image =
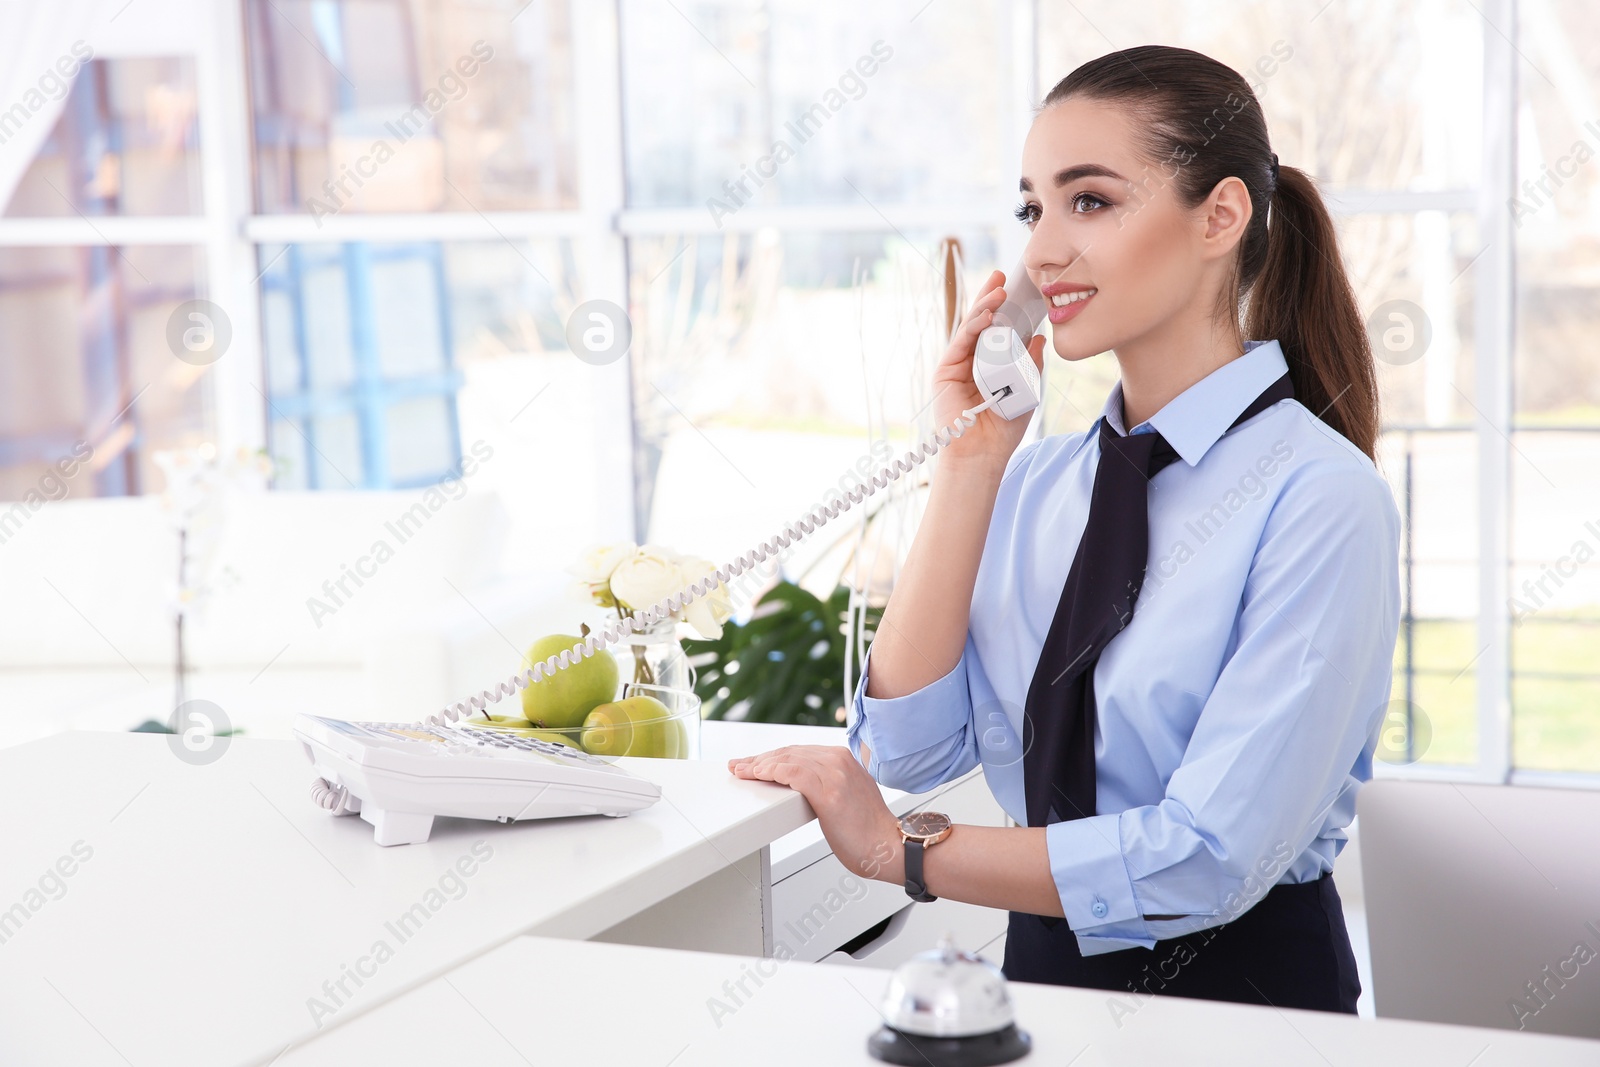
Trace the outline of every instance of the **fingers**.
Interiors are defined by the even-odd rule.
[[[992,324],[994,313],[1004,304],[1006,296],[1005,291],[998,283],[1004,276],[997,270],[991,277],[982,295],[974,302],[972,310],[951,337],[949,345],[940,362],[940,367],[956,365],[971,359],[978,337],[985,328]]]
[[[985,320],[982,325],[987,325],[994,312],[1004,304],[1006,295],[1001,283],[1004,277],[1001,272],[995,271],[981,294],[974,302],[971,310],[963,325],[967,329],[971,329],[974,323],[981,319]]]
[[[809,797],[821,794],[822,781],[815,766],[811,763],[782,759],[774,759],[758,763],[744,764],[734,772],[739,777],[768,781],[788,786]]]
[[[772,760],[791,756],[797,748],[812,746],[784,746],[749,756],[735,758],[728,761],[729,771],[743,777],[751,777],[750,772],[753,768],[762,767]]]
[[[999,270],[995,270],[990,274],[981,288],[978,295],[974,300],[972,306],[969,310],[969,316],[977,310],[987,296],[995,289],[1003,286],[1005,279],[1003,272]]]
[[[739,777],[780,780],[773,777],[773,768],[781,766],[810,768],[816,776],[825,768],[836,769],[847,762],[859,767],[849,750],[841,746],[813,745],[797,745],[783,747],[755,755],[728,760],[729,771]]]
[[[730,766],[734,764],[763,758],[788,752],[796,746],[783,746],[778,748],[769,750],[764,752],[742,757],[737,757],[729,760]]]

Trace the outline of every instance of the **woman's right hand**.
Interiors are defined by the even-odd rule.
[[[1005,274],[997,269],[989,276],[969,312],[955,332],[933,375],[935,425],[940,428],[951,427],[965,410],[981,405],[985,399],[973,380],[973,365],[977,339],[1005,301]],[[977,421],[940,451],[941,462],[1003,470],[1025,433],[1033,412],[1008,421],[991,409],[978,414]],[[1042,376],[1043,334],[1030,339],[1028,350]]]

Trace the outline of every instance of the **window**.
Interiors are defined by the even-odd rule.
[[[66,459],[74,474],[59,491],[63,495],[123,495],[159,489],[162,483],[152,457],[157,450],[198,444],[214,437],[213,403],[203,365],[174,360],[168,332],[187,302],[205,298],[209,278],[204,250],[189,244],[133,244],[146,236],[170,242],[175,226],[162,234],[127,229],[140,216],[195,216],[203,211],[194,63],[182,56],[91,59],[59,100],[60,112],[47,139],[23,174],[0,222],[0,348],[9,353],[0,363],[0,500],[22,499]]]
[[[575,207],[570,80],[570,33],[564,4],[535,2],[519,12],[504,5],[390,0],[249,2],[245,6],[251,72],[257,209],[264,214],[293,216],[284,232],[302,239],[258,245],[269,448],[280,464],[280,488],[341,489],[431,485],[460,461],[464,432],[456,398],[466,379],[456,354],[455,301],[464,292],[451,273],[462,257],[442,240],[391,241],[377,215],[418,213],[434,217],[433,232],[502,234],[488,213]],[[316,240],[337,217],[357,218],[352,240],[336,243]]]
[[[729,210],[753,204],[922,205],[990,203],[1012,165],[1002,156],[1002,126],[996,119],[1008,84],[995,64],[1004,42],[999,27],[1005,5],[991,2],[961,4],[913,21],[900,9],[787,0],[758,5],[724,1],[678,6],[645,0],[624,0],[622,5],[623,93],[630,207],[704,207],[713,199]]]
[[[204,214],[196,108],[195,65],[188,59],[175,57],[92,59],[82,67],[71,87],[53,131],[25,173],[5,211],[6,217],[135,216],[179,216]]]
[[[1510,475],[1512,528],[1510,537],[1511,695],[1514,725],[1513,760],[1516,767],[1555,772],[1600,769],[1600,732],[1595,713],[1600,700],[1600,510],[1595,489],[1600,461],[1600,368],[1593,339],[1595,318],[1600,315],[1600,174],[1593,159],[1600,153],[1600,37],[1595,6],[1568,0],[1519,7],[1519,44],[1531,60],[1520,68],[1516,198],[1508,207],[1514,218],[1517,270]]]
[[[571,40],[566,4],[540,0],[524,5],[449,0],[248,0],[245,6],[254,124],[257,204],[262,213],[408,212],[537,210],[576,207]]]
[[[265,354],[268,368],[269,446],[286,468],[279,481],[286,488],[347,488],[428,485],[440,480],[461,459],[455,395],[461,379],[453,364],[443,250],[438,244],[380,245],[378,244],[263,246],[260,253],[268,262],[261,279]]]
[[[932,426],[927,379],[944,346],[931,329],[943,306],[941,238],[962,240],[970,288],[982,282],[985,264],[1016,254],[1020,233],[1000,232],[1015,195],[1005,187],[1011,131],[995,118],[1013,103],[1004,3],[951,5],[937,18],[911,18],[907,11],[797,2],[756,5],[721,1],[676,6],[626,0],[621,6],[622,118],[625,152],[630,317],[634,326],[633,404],[637,537],[710,558],[733,558],[815,505],[862,461],[882,466],[886,431],[902,452]],[[837,576],[849,551],[845,522],[797,547],[785,570]],[[878,507],[905,485],[872,498]]]

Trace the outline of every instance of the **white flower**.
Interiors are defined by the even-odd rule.
[[[682,563],[687,557],[675,551],[668,546],[650,543],[639,546],[638,551],[647,553],[675,563]]]
[[[590,550],[566,568],[567,573],[574,575],[589,585],[602,585],[607,582],[618,565],[634,553],[637,549],[633,542],[627,541],[603,546]]]
[[[685,620],[699,635],[702,640],[714,640],[722,637],[722,624],[732,616],[732,603],[725,583],[719,582],[716,586],[681,608]],[[714,574],[717,566],[706,560],[683,557],[678,564],[683,583],[682,588]]]
[[[609,574],[609,592],[624,610],[642,612],[715,572],[716,566],[707,560],[680,554],[665,546],[652,544],[635,547],[628,545],[629,553]],[[722,624],[732,617],[733,607],[725,585],[720,584],[677,611],[670,616],[689,624],[702,639],[713,640],[722,636]],[[598,595],[603,592],[605,585],[593,587]]]
[[[646,545],[636,549],[610,573],[610,590],[621,606],[630,610],[644,610],[677,592],[687,584],[674,554],[658,546]]]

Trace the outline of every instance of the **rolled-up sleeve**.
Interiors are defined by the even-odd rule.
[[[862,673],[847,715],[846,744],[859,761],[862,743],[870,749],[869,774],[882,785],[915,793],[926,792],[965,773],[979,763],[967,673],[969,660],[975,653],[969,633],[962,655],[954,667],[944,676],[911,693],[891,698],[872,698],[865,695],[870,673],[871,645],[864,659]]]
[[[1232,921],[1258,899],[1308,846],[1342,793],[1370,775],[1370,749],[1388,701],[1399,616],[1397,552],[1400,520],[1390,490],[1372,470],[1344,460],[1286,487],[1274,505],[1249,570],[1238,618],[1235,649],[1223,666],[1161,802],[1046,827],[1049,861],[1066,917],[1085,956],[1141,945]],[[1150,921],[1144,915],[1174,915],[1186,918]]]

